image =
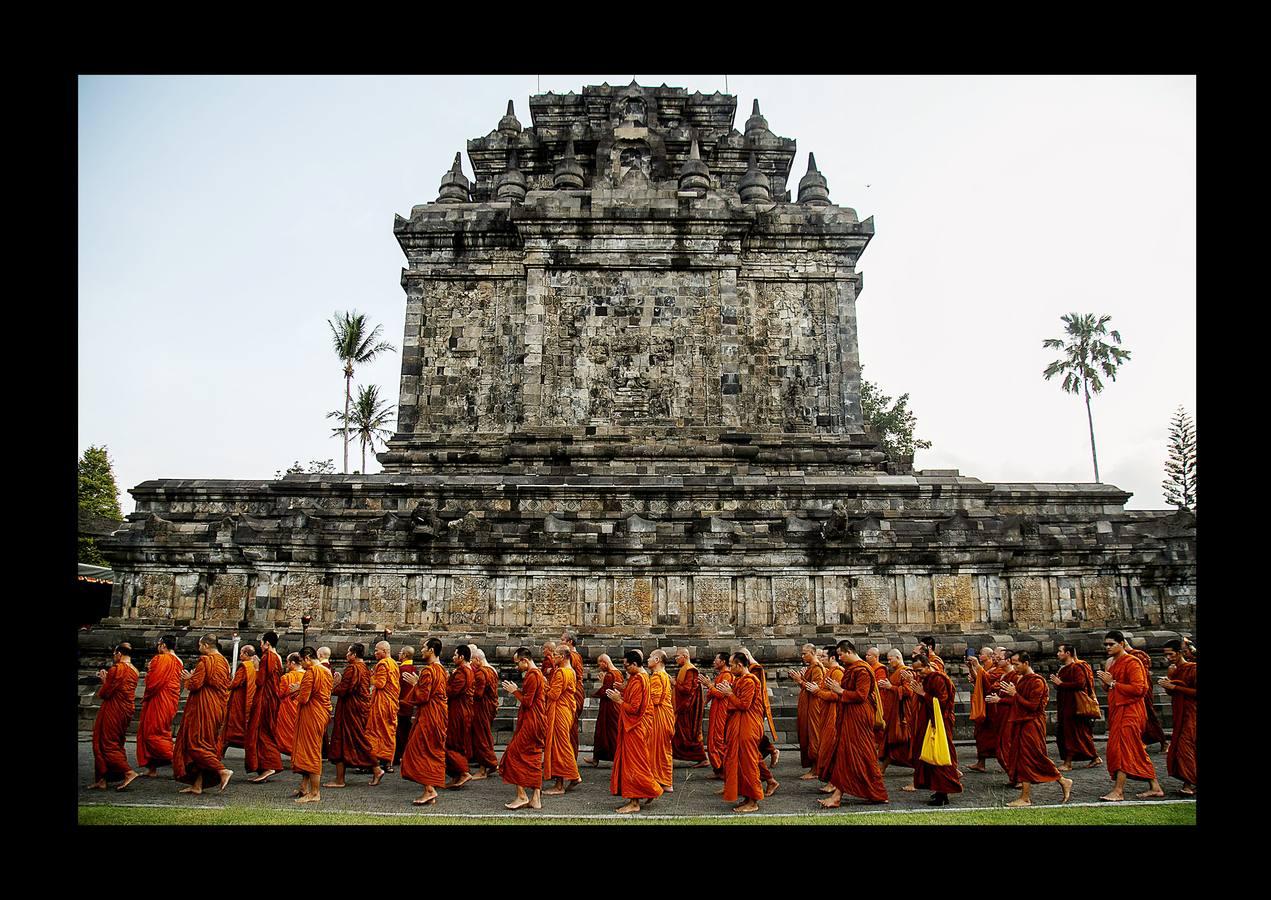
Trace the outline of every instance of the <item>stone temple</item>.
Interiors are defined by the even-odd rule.
[[[858,635],[882,646],[934,633],[947,659],[972,642],[1052,642],[1114,626],[1156,633],[1195,625],[1195,515],[1184,511],[1126,511],[1129,494],[1108,484],[990,483],[952,471],[889,465],[862,421],[856,306],[864,285],[856,266],[874,234],[873,221],[831,201],[827,178],[785,138],[773,133],[757,104],[738,131],[735,96],[632,85],[530,97],[528,126],[509,107],[490,134],[467,141],[470,181],[457,154],[434,199],[395,219],[394,233],[407,260],[398,425],[376,475],[291,475],[275,481],[153,480],[131,489],[137,505],[125,528],[100,543],[117,575],[109,616],[82,646],[178,629],[285,633],[283,649],[298,649],[303,615],[311,643],[346,644],[393,629],[393,645],[428,634],[480,642],[495,657],[574,629],[588,658],[628,646],[688,645],[699,655],[744,644],[763,660],[794,661],[800,642]]]

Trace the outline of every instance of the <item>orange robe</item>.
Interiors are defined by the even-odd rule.
[[[279,748],[290,756],[293,751],[297,725],[298,711],[297,694],[290,691],[291,685],[302,681],[304,676],[303,668],[283,673],[279,683],[279,692],[280,698],[275,729],[275,735]]]
[[[673,688],[668,674],[664,669],[649,675],[649,685],[650,703],[653,710],[653,725],[650,733],[649,744],[650,763],[659,784],[665,787],[673,785],[673,756],[672,741],[675,728],[675,720]]]
[[[443,786],[446,779],[446,744],[448,721],[447,675],[443,666],[435,661],[418,669],[418,679],[404,700],[415,709],[413,725],[401,760],[401,774],[403,778],[425,786]]]
[[[758,746],[763,732],[763,701],[760,695],[761,683],[755,675],[748,672],[734,678],[732,695],[724,697],[727,712],[723,799],[728,802],[736,802],[740,796],[755,802],[765,797],[760,772],[761,759]]]
[[[572,747],[576,758],[578,754],[580,726],[585,701],[584,684],[585,676],[583,660],[581,656],[576,650],[571,648],[569,652],[571,663],[575,673],[575,712],[571,735]]]
[[[291,767],[293,771],[320,776],[323,763],[322,756],[322,742],[331,714],[330,709],[333,677],[326,667],[315,663],[310,668],[303,670],[300,690],[296,693],[297,719],[291,758]]]
[[[397,662],[389,657],[377,661],[372,673],[371,681],[373,689],[366,729],[372,755],[381,763],[391,764],[395,751],[398,711],[400,700],[400,671]]]
[[[557,666],[546,694],[546,720],[544,754],[544,772],[547,779],[563,778],[572,781],[581,779],[571,738],[576,714],[576,676],[572,666]]]
[[[886,748],[886,737],[885,716],[883,727],[875,726],[874,733],[876,752],[876,756],[880,760],[885,756]],[[887,669],[885,665],[879,664],[870,664],[876,682],[883,680],[887,677]],[[881,704],[881,688],[879,694]]]
[[[954,690],[952,682],[944,672],[930,671],[922,679],[923,696],[918,696],[911,733],[911,752],[915,787],[947,794],[963,792],[954,744]],[[939,700],[951,765],[945,766],[934,766],[921,760],[920,756],[927,729],[933,719],[934,707],[933,700]]]
[[[1094,677],[1090,665],[1084,661],[1079,660],[1062,666],[1057,673],[1062,682],[1057,687],[1056,742],[1060,759],[1093,760],[1098,756],[1093,737],[1093,719],[1077,715],[1076,696],[1081,691],[1097,697],[1094,690]]]
[[[1150,691],[1143,663],[1128,652],[1123,652],[1107,670],[1116,682],[1116,687],[1109,691],[1106,757],[1110,775],[1115,779],[1116,772],[1121,771],[1131,778],[1150,781],[1156,778],[1155,769],[1146,751],[1143,735],[1146,712],[1143,698]]]
[[[448,723],[446,748],[447,774],[459,776],[468,774],[470,766],[469,761],[472,752],[471,741],[471,732],[475,686],[472,667],[467,662],[460,662],[450,675],[447,687],[448,703]]]
[[[888,799],[877,757],[874,735],[876,716],[875,702],[881,704],[877,684],[870,666],[863,660],[857,660],[844,665],[843,693],[839,694],[839,725],[834,767],[831,773],[830,783],[839,791],[879,803]]]
[[[1143,666],[1149,689],[1144,696],[1145,720],[1142,738],[1145,745],[1158,744],[1165,745],[1168,741],[1153,701],[1154,690],[1151,678],[1152,664],[1150,656],[1146,652],[1132,648],[1127,651],[1137,659]]]
[[[1034,673],[1020,677],[1017,683],[1017,692],[1009,726],[1011,730],[1011,756],[1002,762],[1012,783],[1027,783],[1032,784],[1059,781],[1062,776],[1046,752],[1046,710],[1049,697],[1049,688],[1045,679]]]
[[[172,723],[179,706],[183,662],[173,653],[154,654],[148,663],[137,738],[136,756],[139,767],[171,765],[173,749]]]
[[[276,723],[280,700],[279,690],[283,668],[282,658],[272,648],[268,653],[262,654],[256,672],[254,697],[245,744],[246,769],[250,772],[279,771],[283,767],[280,748],[276,736]]]
[[[676,677],[674,691],[674,709],[675,727],[672,739],[672,755],[674,759],[698,762],[706,760],[707,756],[702,737],[702,724],[704,703],[701,685],[698,680],[698,670],[691,663],[681,668]]]
[[[543,757],[546,735],[546,700],[547,686],[542,672],[537,668],[531,668],[525,672],[521,688],[514,693],[520,703],[515,731],[500,760],[499,771],[504,782],[530,790],[540,789],[542,785]]]
[[[362,659],[355,659],[343,668],[339,682],[331,689],[332,695],[338,697],[327,757],[332,762],[360,768],[374,766],[376,762],[367,736],[367,721],[370,703],[370,673]]]
[[[663,789],[656,776],[650,760],[650,737],[653,726],[653,709],[650,699],[650,677],[645,671],[639,671],[627,681],[621,700],[617,703],[619,715],[619,740],[611,774],[611,794],[629,799],[653,799],[662,795]]]
[[[894,671],[889,671],[887,680],[892,685],[892,689],[880,689],[884,712],[885,726],[884,759],[891,765],[913,768],[911,753],[911,726],[914,718],[913,711],[915,695],[904,683],[904,673],[911,671],[907,666],[900,666]]]
[[[734,677],[726,668],[716,673],[712,686],[707,692],[707,701],[710,707],[709,711],[707,743],[708,755],[712,767],[716,775],[722,776],[724,772],[726,753],[726,722],[727,716],[726,695],[717,689],[721,683],[731,683]]]
[[[218,652],[200,656],[192,675],[184,684],[189,693],[174,743],[173,768],[176,780],[192,785],[199,776],[205,774],[219,780],[219,771],[223,768],[220,738],[222,725],[225,720],[231,680],[228,661]]]
[[[800,686],[797,703],[796,726],[801,766],[805,768],[814,768],[816,759],[819,734],[819,726],[822,715],[820,706],[816,701],[813,693]],[[803,681],[809,681],[820,687],[826,677],[825,668],[818,660],[808,666],[802,672]]]
[[[996,669],[990,670],[981,666],[974,670],[974,683],[972,689],[972,711],[971,715],[978,759],[996,758],[999,738],[999,716],[994,714],[993,704],[986,703],[984,698],[995,689],[1000,678],[1000,673]]]
[[[400,683],[397,735],[395,742],[395,755],[392,763],[396,765],[400,763],[408,743],[412,727],[413,707],[405,700],[414,688],[403,678]],[[399,664],[399,677],[408,673],[416,673],[417,669],[412,662]]]
[[[813,701],[821,706],[820,730],[817,741],[817,754],[815,760],[816,773],[820,781],[829,783],[834,766],[838,743],[839,708],[838,696],[823,685],[830,681],[841,685],[845,670],[840,665],[827,670],[825,678],[821,682],[822,686],[813,694]]]
[[[1172,697],[1173,729],[1167,755],[1167,773],[1196,787],[1197,663],[1183,662],[1176,667],[1166,691]]]
[[[986,709],[995,709],[996,715],[997,736],[996,757],[1000,765],[1006,770],[1006,760],[1010,758],[1011,748],[1012,731],[1009,724],[1013,717],[1014,698],[1002,692],[997,692],[1001,700],[995,704],[986,703]],[[1017,684],[1018,675],[1013,668],[1002,673],[993,688],[1003,683]]]
[[[605,672],[601,687],[591,696],[600,700],[593,740],[594,758],[597,762],[604,760],[611,760],[615,758],[619,737],[619,712],[616,704],[607,699],[605,692],[611,689],[620,689],[623,682],[622,673],[615,670]]]
[[[474,684],[474,699],[470,741],[472,750],[470,761],[490,770],[498,769],[498,758],[494,751],[492,731],[492,726],[499,705],[497,672],[487,664],[483,666],[473,666]]]
[[[929,665],[936,670],[942,673],[946,672],[945,662],[933,651],[928,654]]]
[[[256,690],[256,663],[251,660],[241,658],[231,680],[227,718],[221,745],[221,757],[228,746],[245,747]]]
[[[97,712],[93,729],[93,748],[96,780],[100,780],[108,774],[125,774],[131,770],[124,748],[128,727],[134,717],[136,689],[140,674],[130,663],[122,661],[111,666],[97,694],[103,701]]]
[[[771,710],[771,702],[768,692],[766,677],[766,671],[762,665],[757,662],[748,667],[748,671],[758,678],[765,719],[769,730],[767,734],[761,731],[758,747],[760,757],[760,777],[765,782],[772,781],[772,776],[764,761],[770,755],[773,745],[772,741],[776,739],[776,733]],[[768,740],[771,733],[772,740]]]

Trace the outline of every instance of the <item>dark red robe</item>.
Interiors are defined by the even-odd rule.
[[[1039,675],[1033,673],[1019,677],[1016,683],[1017,691],[1008,727],[1011,731],[1011,756],[1002,762],[1012,782],[1034,784],[1061,780],[1062,776],[1046,752],[1046,713],[1049,691],[1046,681]]]
[[[283,669],[282,659],[276,651],[270,649],[259,657],[256,673],[256,689],[245,742],[246,769],[250,772],[279,771],[283,769],[281,750],[276,737],[276,726],[281,697],[280,688]]]
[[[1150,656],[1143,651],[1132,648],[1127,651],[1136,658],[1143,666],[1149,689],[1143,700],[1145,711],[1145,721],[1143,729],[1142,738],[1145,745],[1159,744],[1164,746],[1168,741],[1154,703],[1154,691],[1152,677],[1152,662]]]
[[[706,760],[707,756],[702,739],[702,725],[704,701],[702,689],[698,679],[698,670],[690,664],[683,667],[677,675],[674,686],[675,729],[672,735],[672,754],[674,759],[698,762]]]
[[[366,729],[370,705],[370,672],[362,660],[356,659],[346,665],[337,684],[331,690],[332,695],[338,698],[327,757],[331,762],[356,767],[372,767],[378,764],[372,751]]]
[[[614,761],[618,743],[619,713],[618,706],[605,696],[605,691],[620,687],[623,682],[622,674],[612,670],[605,673],[600,689],[590,696],[600,700],[593,741],[594,750],[593,757],[597,762],[604,760]]]
[[[1167,773],[1195,787],[1197,783],[1196,766],[1196,732],[1197,722],[1196,713],[1197,663],[1183,662],[1177,666],[1166,690],[1172,699],[1173,729],[1167,759]]]
[[[872,667],[862,659],[845,664],[842,682],[843,692],[838,695],[839,705],[838,733],[834,767],[831,772],[830,783],[841,792],[876,802],[886,801],[888,797],[879,767],[875,740],[876,702],[881,703]]]
[[[446,752],[446,774],[459,776],[469,774],[469,760],[472,754],[471,734],[475,688],[472,669],[466,662],[461,662],[450,675],[447,686],[448,712],[448,722]]]
[[[959,793],[963,791],[953,742],[954,726],[954,689],[951,681],[943,672],[929,670],[922,680],[924,695],[918,698],[912,729],[911,755],[914,768],[914,783],[916,787],[946,794]],[[920,756],[927,729],[932,720],[934,707],[933,700],[939,700],[951,762],[949,766],[934,766],[921,760]]]
[[[1098,755],[1093,738],[1093,719],[1077,715],[1077,694],[1084,691],[1095,697],[1093,672],[1089,664],[1084,661],[1078,660],[1062,666],[1057,673],[1062,682],[1057,686],[1057,718],[1056,739],[1059,758],[1066,760],[1095,760]]]

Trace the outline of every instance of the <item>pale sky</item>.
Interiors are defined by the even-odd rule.
[[[866,281],[857,306],[863,374],[893,395],[908,391],[920,435],[935,446],[916,455],[917,468],[954,468],[985,481],[1093,482],[1084,404],[1040,375],[1056,353],[1041,348],[1043,338],[1062,337],[1061,313],[1107,313],[1133,358],[1092,404],[1101,478],[1134,494],[1128,508],[1165,508],[1161,487],[1170,419],[1179,404],[1196,416],[1196,85],[1194,77],[729,76],[740,131],[756,96],[773,132],[799,142],[790,184],[796,186],[813,151],[833,202],[875,219],[876,235],[857,265]],[[527,128],[529,94],[632,81],[629,74],[580,76],[82,77],[79,82],[78,451],[105,443],[113,459],[125,514],[135,509],[127,489],[151,478],[270,478],[296,460],[342,459],[326,413],[343,405],[344,380],[325,322],[335,311],[356,308],[384,326],[384,337],[401,350],[406,300],[398,282],[405,259],[392,234],[393,216],[435,199],[445,171],[466,143],[493,130],[510,100]],[[355,373],[396,403],[401,354],[393,353]],[[639,84],[723,92],[725,76],[636,75]],[[350,470],[361,467],[358,446],[351,445]]]

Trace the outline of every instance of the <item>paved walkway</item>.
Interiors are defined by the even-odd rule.
[[[544,797],[542,811],[506,811],[502,805],[514,798],[515,789],[496,777],[472,782],[458,791],[443,791],[434,807],[416,808],[409,802],[419,794],[421,788],[395,772],[376,787],[367,786],[370,776],[348,773],[346,789],[323,789],[321,803],[297,806],[288,795],[298,786],[298,775],[288,771],[264,785],[248,784],[242,749],[230,748],[226,764],[236,773],[225,792],[206,791],[200,796],[180,794],[168,768],[157,779],[139,778],[124,792],[86,790],[94,775],[91,742],[79,742],[80,805],[101,804],[218,808],[241,807],[346,811],[432,816],[440,815],[529,817],[553,816],[619,818],[613,811],[622,802],[609,793],[610,763],[602,763],[601,769],[582,768],[583,783],[564,796]],[[924,813],[929,792],[905,792],[900,789],[910,783],[911,770],[892,768],[883,776],[891,801],[888,805],[872,805],[851,797],[837,810],[820,811],[817,805],[819,781],[800,781],[798,748],[783,749],[774,773],[781,786],[773,796],[761,802],[760,816],[778,814],[866,815],[882,811]],[[663,796],[639,816],[679,817],[720,814],[734,818],[729,805],[713,793],[723,784],[710,778],[710,768],[692,769],[687,764],[676,762],[674,792]],[[964,793],[951,797],[951,808],[1000,808],[1019,794],[1005,785],[1005,777],[992,761],[987,774],[963,771]],[[1073,803],[1095,803],[1111,786],[1105,766],[1074,771]],[[1150,754],[1169,800],[1179,800],[1181,781],[1165,776],[1165,756],[1156,748]],[[1062,795],[1058,783],[1033,787],[1034,806],[1058,805]],[[974,761],[974,748],[957,747],[963,766]],[[334,778],[334,766],[325,765],[324,780]],[[128,745],[129,759],[135,759],[131,739]],[[1146,786],[1129,782],[1135,792]]]

